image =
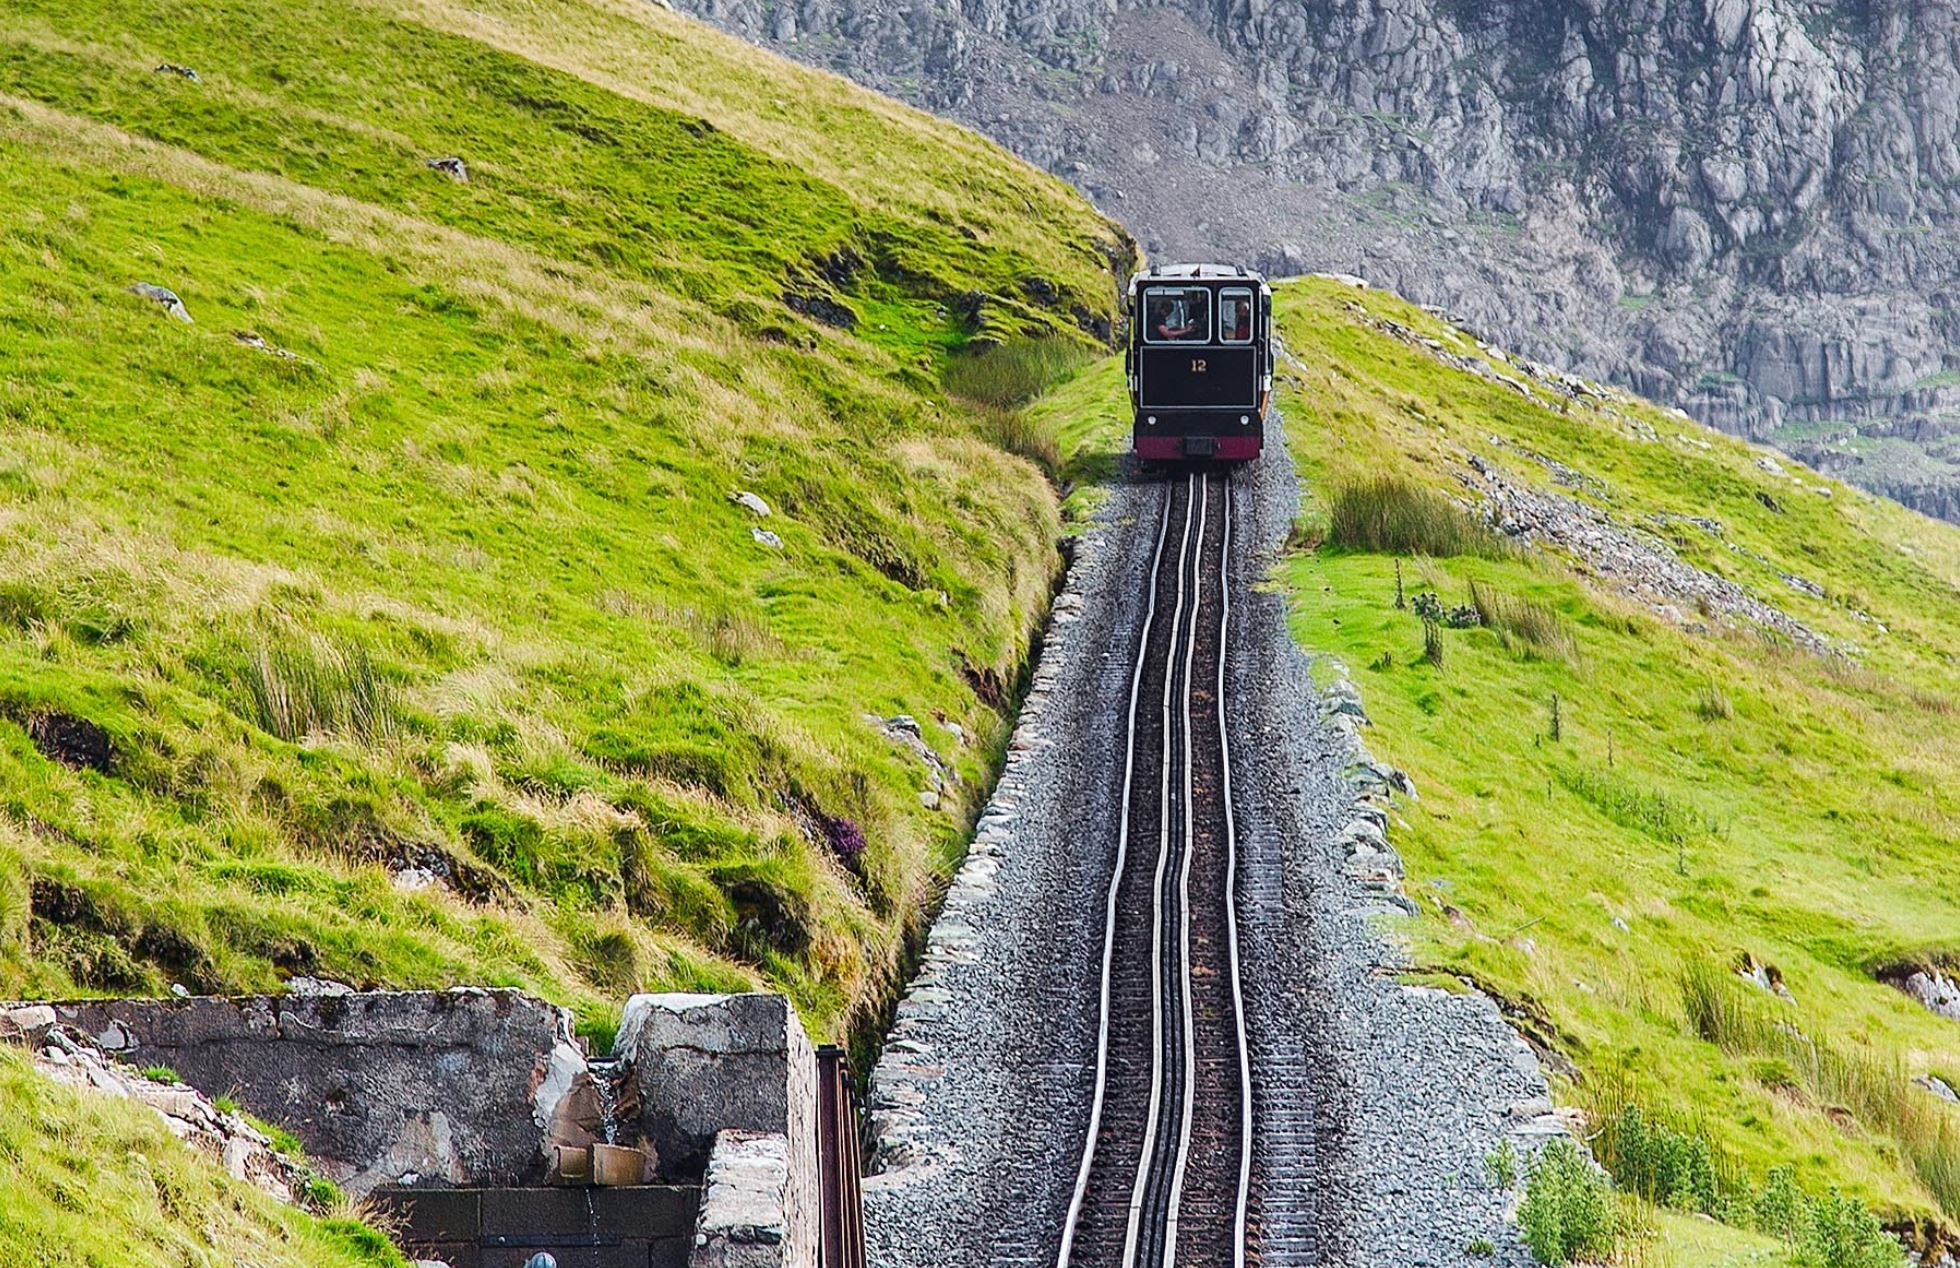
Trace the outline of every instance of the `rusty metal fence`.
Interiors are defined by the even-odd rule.
[[[817,1049],[818,1103],[818,1157],[821,1225],[820,1268],[865,1268],[860,1172],[861,1155],[858,1120],[847,1053],[841,1047],[827,1045]]]

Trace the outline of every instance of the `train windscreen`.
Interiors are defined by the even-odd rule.
[[[1204,287],[1153,286],[1146,289],[1144,299],[1144,334],[1146,342],[1155,344],[1204,343],[1211,341],[1211,291]]]

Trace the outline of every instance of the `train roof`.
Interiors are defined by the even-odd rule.
[[[1235,265],[1216,263],[1181,263],[1149,267],[1139,274],[1139,278],[1153,280],[1201,280],[1206,281],[1239,280],[1263,282],[1265,277],[1256,271]]]

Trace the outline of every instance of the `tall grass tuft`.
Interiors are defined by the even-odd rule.
[[[1013,409],[1034,400],[1093,361],[1096,353],[1075,339],[1055,336],[1008,341],[976,354],[952,358],[942,374],[946,390],[971,402],[1000,409]]]
[[[1328,544],[1340,549],[1388,554],[1448,557],[1469,555],[1490,558],[1511,558],[1517,553],[1511,543],[1444,496],[1401,477],[1385,476],[1345,484],[1335,491],[1330,508]]]
[[[1701,835],[1718,835],[1721,825],[1687,803],[1606,770],[1576,766],[1559,769],[1556,773],[1557,782],[1623,827],[1640,831],[1668,844],[1680,846]]]
[[[981,436],[987,443],[1034,463],[1052,476],[1060,468],[1062,460],[1060,441],[1051,426],[1020,409],[992,406],[979,406],[978,412],[981,422]]]
[[[251,649],[240,676],[250,720],[272,735],[291,742],[319,732],[351,735],[370,742],[388,738],[395,730],[395,691],[364,645],[354,640],[266,639]]]
[[[1681,985],[1685,1012],[1696,1034],[1728,1052],[1773,1058],[1792,1072],[1792,1081],[1818,1103],[1845,1109],[1867,1128],[1890,1136],[1944,1211],[1960,1218],[1960,1113],[1912,1084],[1900,1057],[1857,1044],[1841,1046],[1830,1038],[1805,1033],[1780,1016],[1772,1016],[1745,993],[1744,985],[1708,964],[1696,963],[1683,973]]]
[[[1727,694],[1717,685],[1712,683],[1698,690],[1696,704],[1696,714],[1704,721],[1716,721],[1731,720],[1734,715],[1733,705]]]
[[[1506,595],[1473,580],[1471,584],[1471,601],[1484,627],[1496,631],[1509,647],[1520,643],[1533,651],[1570,662],[1578,659],[1577,641],[1566,619],[1550,606],[1523,597]]]

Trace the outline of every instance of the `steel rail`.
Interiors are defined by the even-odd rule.
[[[1159,844],[1152,884],[1152,1077],[1145,1122],[1145,1135],[1129,1203],[1129,1216],[1121,1264],[1125,1268],[1136,1265],[1144,1207],[1150,1196],[1150,1177],[1155,1168],[1159,1121],[1162,1109],[1164,1073],[1164,970],[1163,917],[1166,869],[1171,849],[1170,798],[1172,768],[1173,698],[1177,675],[1167,669],[1162,711],[1159,812]],[[1177,600],[1173,611],[1171,656],[1175,656],[1177,643],[1183,636],[1185,602],[1191,570],[1186,564],[1191,552],[1191,523],[1196,497],[1198,475],[1187,476],[1186,514],[1178,564]]]
[[[1125,873],[1130,825],[1130,800],[1134,771],[1138,701],[1157,610],[1157,586],[1169,531],[1173,500],[1167,491],[1160,531],[1152,563],[1148,605],[1138,645],[1129,694],[1124,774],[1116,856],[1108,888],[1101,972],[1096,1069],[1090,1115],[1083,1151],[1064,1226],[1056,1268],[1069,1268],[1073,1246],[1091,1175],[1106,1097],[1109,1046],[1111,979],[1120,886]]]
[[[1234,1226],[1234,1268],[1243,1268],[1246,1262],[1253,1130],[1252,1084],[1239,957],[1236,827],[1232,793],[1231,744],[1226,711],[1226,668],[1232,607],[1230,577],[1233,501],[1229,479],[1225,485],[1224,528],[1219,574],[1221,599],[1215,698],[1221,762],[1221,794],[1225,827],[1227,948],[1240,1080],[1240,1152]]]
[[[1192,991],[1190,877],[1195,852],[1191,709],[1192,689],[1191,671],[1198,642],[1199,615],[1202,605],[1204,542],[1208,525],[1210,480],[1203,477],[1199,538],[1192,555],[1190,570],[1198,600],[1194,607],[1189,636],[1185,644],[1180,709],[1183,752],[1183,847],[1179,885],[1180,946],[1179,965],[1182,998],[1183,1086],[1179,1133],[1160,1263],[1168,1268],[1175,1263],[1179,1212],[1189,1156],[1197,1085],[1196,1030]]]

